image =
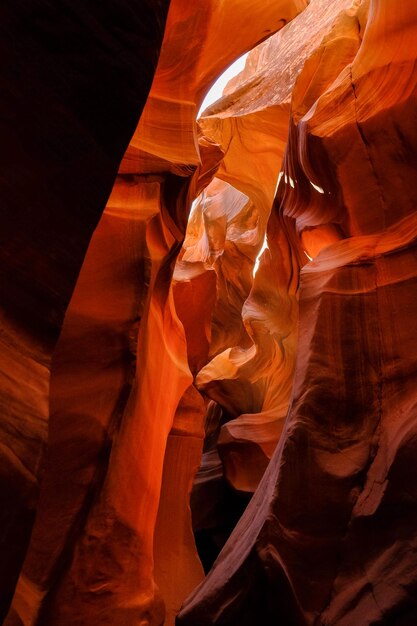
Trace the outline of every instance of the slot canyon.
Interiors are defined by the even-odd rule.
[[[0,625],[18,626],[417,626],[417,3],[392,0],[13,0],[0,6],[1,87],[0,264]],[[220,76],[239,60],[240,65],[209,102],[206,97]]]

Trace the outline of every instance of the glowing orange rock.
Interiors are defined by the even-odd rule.
[[[73,41],[85,32],[80,12],[74,34],[63,15],[50,29],[47,8],[35,21],[27,55],[14,58],[29,84],[18,94],[12,81],[7,92],[34,106],[16,110],[17,131],[5,132],[5,205],[17,211],[2,211],[4,283],[10,293],[2,308],[1,401],[5,415],[0,432],[3,561],[0,565],[0,620],[8,626],[173,626],[182,600],[204,577],[192,535],[189,502],[191,486],[203,448],[203,457],[192,496],[196,534],[221,527],[224,519],[212,500],[226,507],[229,494],[256,494],[210,573],[191,595],[176,621],[179,626],[314,626],[415,625],[417,492],[415,487],[417,339],[412,321],[415,311],[417,218],[415,214],[417,10],[412,4],[354,0],[312,0],[301,16],[250,54],[244,71],[228,85],[223,99],[205,111],[197,126],[196,112],[210,83],[228,63],[294,17],[308,2],[226,0],[196,7],[187,0],[172,0],[159,66],[148,102],[122,162],[113,190],[89,246],[77,281],[76,275],[152,77],[164,19],[162,5],[139,13],[131,28],[108,15],[93,47],[78,63],[54,65],[41,49],[50,45],[64,57],[78,58]],[[140,51],[143,16],[154,22],[155,39],[147,33],[144,65],[136,45],[115,46],[116,33],[136,32]],[[92,78],[84,65],[94,65],[103,53],[105,73]],[[30,16],[20,7],[7,25],[27,24]],[[19,51],[20,36],[16,36],[11,51]],[[90,30],[80,43],[89,49]],[[143,64],[146,78],[135,79]]]
[[[223,426],[219,442],[228,480],[239,490],[254,491],[277,443],[288,408],[295,362],[298,310],[296,297],[299,266],[306,262],[292,219],[271,219],[267,237],[265,231],[278,181],[293,189],[295,181],[286,174],[279,174],[287,140],[292,92],[300,92],[300,76],[322,40],[332,39],[331,31],[336,19],[343,23],[344,10],[349,4],[322,3],[302,14],[303,28],[311,31],[311,37],[300,37],[300,18],[250,53],[244,71],[227,86],[224,97],[205,111],[199,122],[201,135],[219,145],[224,153],[216,176],[232,185],[227,191],[215,180],[205,189],[189,222],[182,263],[211,263],[216,272],[218,299],[213,316],[210,354],[215,357],[197,376],[197,385],[227,410],[234,419]],[[341,239],[338,230],[326,226],[327,230],[304,231],[302,244],[314,253],[327,242]],[[228,222],[232,204],[232,191],[236,197],[246,198],[249,209],[233,216],[234,226]],[[346,60],[347,51],[359,46],[355,37],[348,36],[339,53]],[[288,248],[288,237],[292,237],[293,251]],[[236,228],[241,228],[241,240],[237,239]],[[349,26],[354,18],[346,18]]]
[[[244,0],[227,0],[223,5],[211,0],[197,7],[184,0],[174,0],[171,4],[168,20],[167,31],[157,72],[146,108],[121,165],[121,171],[169,171],[184,176],[200,164],[195,121],[199,107],[203,100],[205,93],[220,73],[234,60],[259,42],[280,29],[306,7],[307,0],[258,0],[249,4]],[[239,37],[230,37],[231,32],[239,33]]]
[[[0,10],[0,20],[4,27],[0,48],[3,61],[1,110],[2,134],[0,245],[1,300],[0,311],[0,404],[2,408],[0,431],[0,551],[0,623],[5,618],[28,545],[35,516],[43,465],[43,454],[48,438],[50,365],[53,350],[60,333],[65,313],[92,234],[102,214],[121,159],[136,125],[150,88],[162,40],[168,2],[150,1],[133,12],[128,1],[87,6],[76,0],[65,8],[46,2],[3,5]],[[127,37],[114,36],[120,27]]]
[[[35,528],[30,548],[18,586],[13,607],[18,613],[37,615],[40,609],[42,623],[58,619],[65,624],[65,600],[61,601],[58,617],[49,618],[43,604],[45,593],[56,594],[60,581],[54,573],[66,557],[69,541],[76,542],[85,522],[86,508],[98,496],[108,468],[109,456],[118,424],[132,389],[137,341],[138,315],[143,314],[146,292],[145,281],[144,244],[154,229],[154,221],[159,219],[159,185],[155,182],[145,185],[132,181],[118,182],[92,240],[64,323],[63,331],[54,356],[51,381],[51,412],[48,455]],[[138,287],[139,272],[143,273],[142,288]],[[27,596],[30,588],[34,597]]]
[[[294,17],[307,3],[303,0],[255,3],[249,7],[243,0],[231,0],[220,8],[215,1],[207,4],[202,12],[183,0],[171,2],[163,48],[148,102],[121,165],[106,211],[94,234],[69,310],[52,370],[52,406],[51,437],[37,522],[7,623],[56,624],[136,624],[144,620],[160,625],[164,618],[164,606],[154,583],[154,536],[165,460],[165,475],[173,474],[179,457],[170,444],[166,458],[166,445],[180,400],[191,383],[184,332],[175,310],[171,281],[175,257],[182,242],[190,201],[216,169],[221,152],[214,142],[201,140],[201,154],[207,155],[207,165],[201,164],[195,123],[196,109],[211,81],[234,58]],[[191,460],[177,469],[184,473],[179,489],[178,535],[191,524],[185,501],[187,477],[190,482],[197,464]],[[170,619],[190,587],[188,583],[175,591],[165,586]],[[190,562],[189,582],[201,573],[195,552],[190,558],[187,549],[192,547],[188,537],[183,564],[186,570]],[[241,33],[224,49],[222,39],[233,24]],[[165,565],[173,575],[173,560],[167,557],[166,563],[158,563],[156,570],[162,582]],[[190,452],[188,439],[177,448]],[[160,521],[169,504],[161,502]],[[164,489],[162,495],[170,500],[171,494]],[[158,558],[164,559],[164,549],[158,551]],[[176,441],[174,429],[169,442]],[[207,25],[221,23],[215,29]]]
[[[416,621],[415,596],[416,585],[415,486],[409,470],[416,452],[415,388],[416,334],[408,321],[415,308],[414,288],[417,278],[415,255],[415,187],[407,173],[415,160],[416,146],[414,136],[417,75],[415,70],[417,13],[415,7],[371,1],[368,22],[366,16],[367,3],[340,3],[333,27],[307,62],[294,90],[291,129],[277,201],[283,214],[295,220],[296,231],[315,258],[300,271],[299,343],[291,406],[279,444],[254,497],[209,576],[187,602],[177,622],[183,626],[273,624],[333,625],[412,624]],[[327,3],[314,2],[292,25],[292,32],[305,33],[305,19]],[[384,42],[384,51],[379,57],[374,50]]]
[[[201,581],[204,575],[202,566],[196,551],[189,504],[193,477],[200,463],[203,444],[204,430],[203,426],[205,410],[203,399],[192,385],[185,393],[178,406],[171,431],[168,438],[164,461],[164,471],[161,489],[160,504],[155,529],[154,551],[155,565],[155,579],[166,606],[165,626],[174,626],[175,618],[179,611],[183,600]]]

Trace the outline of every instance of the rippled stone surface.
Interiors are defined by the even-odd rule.
[[[310,13],[330,20],[321,40],[314,44],[292,90],[288,141],[274,207],[281,222],[293,225],[286,233],[294,251],[300,241],[306,257],[300,272],[298,344],[290,407],[277,448],[253,499],[207,578],[187,601],[177,623],[184,625],[315,624],[332,625],[371,624],[413,624],[415,620],[415,494],[406,467],[415,453],[415,330],[409,322],[414,310],[413,284],[416,279],[414,189],[408,170],[416,156],[414,137],[416,80],[415,65],[416,47],[412,42],[417,15],[413,8],[375,2],[365,3],[314,2],[279,35],[290,49],[297,34],[305,33]],[[374,53],[384,41],[383,54]]]
[[[417,221],[415,215],[417,9],[388,0],[283,0],[204,2],[148,0],[144,3],[120,2],[91,10],[73,3],[22,2],[1,10],[5,69],[4,128],[1,229],[2,309],[0,479],[2,561],[0,565],[0,621],[8,626],[270,626],[281,623],[287,626],[413,626],[416,622],[416,494],[414,474],[416,451],[416,357],[415,302]],[[245,69],[228,83],[222,98],[196,117],[205,94],[219,72],[249,49]],[[249,504],[225,545],[227,537],[248,500]]]
[[[292,19],[307,4],[302,0],[254,3],[231,0],[221,7],[213,1],[200,8],[182,0],[154,2],[150,0],[138,6],[130,2],[89,10],[62,2],[54,9],[41,1],[5,11],[3,27],[13,70],[5,109],[17,122],[5,135],[5,201],[11,203],[3,228],[4,318],[3,405],[7,410],[3,423],[5,532],[4,615],[8,607],[26,553],[6,624],[161,624],[165,618],[172,623],[182,601],[203,576],[192,537],[188,500],[192,479],[200,460],[203,434],[204,401],[194,387],[184,331],[175,309],[172,273],[182,242],[191,201],[212,178],[223,154],[219,146],[207,139],[197,143],[196,112],[211,82],[231,61]],[[169,547],[170,515],[176,518],[176,529]],[[222,45],[232,26],[241,34]],[[27,546],[36,510],[36,519],[28,551]],[[181,570],[181,584],[172,584]],[[154,76],[163,34],[164,40]],[[38,501],[40,471],[42,483]]]

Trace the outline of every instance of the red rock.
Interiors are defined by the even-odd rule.
[[[2,148],[0,192],[1,201],[0,232],[1,312],[0,403],[2,410],[0,433],[0,551],[0,622],[5,618],[28,544],[36,511],[44,449],[48,436],[49,375],[51,358],[89,241],[103,211],[122,157],[146,100],[151,84],[161,44],[168,3],[150,1],[133,12],[130,1],[110,2],[87,7],[82,2],[18,2],[0,7],[2,75],[2,94],[0,105]],[[126,34],[118,38],[120,29]]]
[[[305,1],[265,2],[261,11],[238,0],[228,3],[216,32],[207,25],[220,20],[219,8],[214,2],[200,11],[180,0],[171,3],[160,61],[147,104],[123,158],[108,206],[93,236],[68,312],[52,366],[50,437],[37,519],[7,624],[61,624],[162,622],[164,610],[153,579],[154,555],[153,543],[164,468],[166,475],[182,472],[182,484],[178,484],[179,530],[190,525],[188,506],[184,510],[187,478],[191,482],[196,462],[176,468],[177,453],[165,455],[168,438],[180,400],[192,381],[188,365],[184,332],[175,310],[171,281],[175,257],[179,250],[192,197],[213,175],[222,153],[213,141],[201,139],[201,151],[208,159],[201,167],[194,116],[207,88],[224,66],[282,25],[304,7]],[[128,7],[105,13],[77,15],[74,38],[80,29],[93,51],[78,58],[62,14],[56,23],[48,7],[45,22],[25,37],[41,37],[32,57],[40,74],[37,111],[57,80],[64,97],[51,100],[52,117],[26,136],[29,162],[21,161],[26,181],[26,169],[38,176],[37,150],[30,144],[43,138],[59,143],[53,167],[63,158],[63,165],[38,181],[47,204],[27,193],[34,211],[40,206],[38,228],[18,239],[9,238],[3,258],[16,258],[18,290],[10,288],[9,309],[14,335],[25,336],[26,328],[18,326],[22,310],[27,316],[28,339],[22,352],[36,363],[16,369],[14,388],[21,377],[29,382],[30,398],[20,391],[24,406],[30,405],[40,417],[29,436],[32,445],[21,451],[21,461],[33,463],[38,471],[41,446],[46,438],[49,358],[89,240],[103,208],[120,159],[139,116],[152,77],[165,17],[163,2],[155,8],[150,2],[130,19]],[[19,467],[14,471],[25,509],[20,517],[23,528],[15,542],[19,551],[6,595],[11,594],[25,550],[36,501],[36,479]],[[69,132],[88,145],[76,167],[66,167],[72,152],[54,128]],[[61,50],[75,54],[73,86],[65,66],[60,74],[53,65]],[[241,35],[227,48],[219,44],[233,23]],[[51,66],[40,56],[36,65],[39,46],[51,45]],[[167,589],[170,615],[182,599]],[[74,120],[54,114],[62,103]],[[191,556],[189,581],[195,579],[196,555]],[[92,82],[83,65],[93,66],[97,75]],[[30,338],[30,323],[41,331]],[[11,233],[18,222],[13,220],[6,223]],[[190,437],[178,449],[189,449]],[[185,47],[184,33],[193,33]],[[62,203],[62,214],[53,210]],[[30,125],[32,113],[23,120]],[[90,34],[97,27],[97,40]],[[141,18],[147,33],[142,35]],[[12,138],[13,147],[22,144]],[[58,272],[49,261],[55,259]],[[33,306],[40,295],[40,307]]]
[[[414,195],[410,177],[403,180],[414,151],[404,137],[410,137],[415,102],[414,44],[410,43],[416,22],[415,9],[371,2],[368,22],[364,33],[365,5],[356,4],[336,18],[335,26],[306,64],[293,91],[291,129],[276,206],[284,216],[292,217],[306,247],[317,256],[300,271],[299,339],[291,405],[281,440],[255,495],[208,577],[187,601],[177,623],[182,625],[311,624],[411,624],[415,623],[414,490],[404,469],[414,455],[414,378],[415,332],[407,321],[413,309],[414,251],[414,218],[410,212]],[[319,3],[314,3],[290,26],[295,33]],[[374,54],[384,40],[384,55]]]
[[[44,1],[2,10],[4,74],[2,202],[0,259],[4,292],[1,313],[0,397],[4,415],[0,428],[1,565],[0,621],[7,626],[275,626],[370,626],[374,624],[413,626],[416,622],[415,380],[417,344],[414,326],[417,224],[415,212],[417,8],[389,0],[292,0],[193,4],[184,0],[169,3],[150,1],[139,7],[125,2],[92,10],[64,4],[53,9]],[[244,70],[227,85],[223,97],[195,119],[205,93],[223,68],[253,46]],[[155,77],[154,72],[164,28],[165,33]],[[247,501],[251,501],[224,545]]]
[[[165,626],[174,626],[176,616],[184,599],[201,581],[204,576],[203,569],[196,550],[191,518],[190,504],[190,496],[193,478],[201,461],[204,432],[203,426],[204,414],[204,400],[192,385],[185,393],[178,406],[171,431],[168,438],[164,461],[164,469],[158,513],[155,529],[154,551],[155,565],[155,580],[166,606]]]

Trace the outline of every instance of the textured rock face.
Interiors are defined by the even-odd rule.
[[[3,381],[2,496],[5,508],[1,539],[5,541],[3,618],[5,624],[162,624],[165,604],[154,583],[154,571],[167,607],[167,621],[172,622],[182,600],[203,576],[192,539],[188,497],[202,444],[203,400],[192,384],[185,335],[175,309],[171,276],[183,237],[191,200],[211,180],[223,152],[212,142],[203,140],[197,149],[195,113],[211,81],[227,64],[294,17],[307,4],[300,0],[251,4],[235,0],[222,7],[211,1],[200,11],[187,1],[120,3],[91,11],[65,2],[53,9],[43,2],[19,4],[4,15],[5,49],[11,56],[9,96],[19,103],[5,101],[7,165],[3,198],[11,207],[4,215],[3,282],[5,288]],[[171,514],[177,521],[173,550],[168,549]],[[241,32],[227,47],[222,43],[232,26]],[[161,57],[148,97],[169,8]],[[179,571],[183,571],[181,584],[172,585]],[[42,466],[42,486],[38,502],[38,484]]]
[[[119,163],[137,123],[150,89],[162,39],[168,2],[148,0],[139,7],[129,0],[87,7],[83,2],[28,1],[2,5],[0,9],[2,73],[1,121],[2,155],[0,187],[1,206],[0,225],[1,316],[0,354],[0,552],[0,621],[5,617],[28,544],[37,504],[44,447],[48,439],[50,367],[52,352],[62,326],[63,318],[93,231],[99,220],[112,187]]]
[[[414,303],[412,283],[415,279],[414,185],[408,171],[415,159],[413,137],[416,79],[414,62],[416,50],[411,42],[417,23],[414,8],[398,10],[395,4],[371,2],[367,19],[365,3],[314,3],[280,35],[290,50],[295,38],[305,31],[310,14],[330,18],[329,28],[299,74],[292,93],[289,139],[275,203],[281,222],[290,218],[307,254],[314,259],[300,270],[298,347],[291,403],[280,441],[255,496],[208,577],[187,602],[178,621],[180,625],[295,624],[413,624],[415,620],[415,494],[404,469],[415,454],[415,395],[414,390],[415,330],[407,321]],[[374,54],[384,40],[384,54]]]
[[[0,539],[0,622],[8,626],[271,626],[279,623],[288,626],[413,626],[417,623],[416,532],[416,354],[415,303],[417,222],[415,217],[417,8],[389,0],[277,0],[192,3],[188,0],[119,2],[90,10],[72,3],[24,2],[1,10],[6,93],[1,106],[5,160],[0,185],[4,209],[1,213],[2,322],[0,368]],[[252,48],[243,71],[227,85],[223,98],[195,118],[209,84],[233,59]],[[207,576],[203,577],[249,499],[247,508]]]

